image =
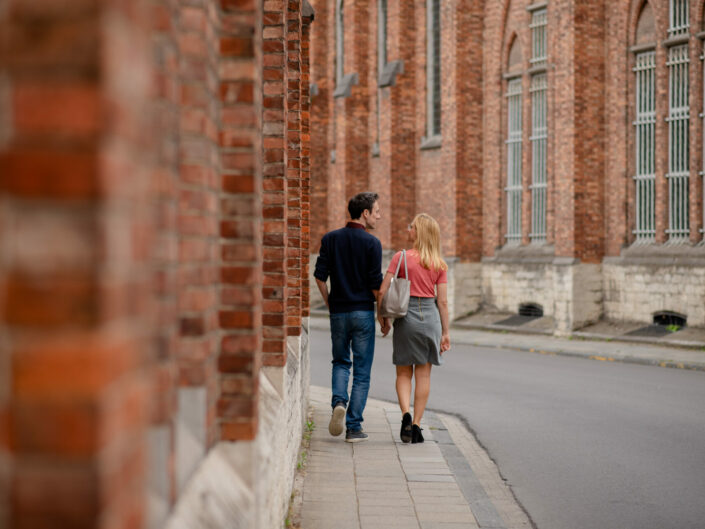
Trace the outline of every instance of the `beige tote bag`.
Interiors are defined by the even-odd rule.
[[[410,296],[410,287],[411,283],[408,277],[408,270],[406,256],[406,251],[402,249],[402,254],[397,265],[396,270],[388,290],[385,294],[380,307],[379,311],[382,317],[391,318],[402,318],[407,314]],[[400,270],[402,258],[404,262],[405,278],[399,278],[398,275]]]

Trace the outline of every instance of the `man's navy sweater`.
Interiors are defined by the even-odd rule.
[[[370,311],[374,310],[374,296],[372,291],[380,288],[383,277],[381,269],[382,249],[379,240],[367,232],[361,224],[350,222],[345,227],[328,233],[321,239],[321,247],[314,271],[315,278],[325,282],[330,275],[331,289],[329,295],[330,313],[341,313],[361,310]]]

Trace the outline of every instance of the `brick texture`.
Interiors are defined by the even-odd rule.
[[[678,260],[678,250],[669,245],[668,121],[669,92],[668,39],[669,1],[621,2],[558,0],[506,0],[499,2],[456,0],[440,2],[441,52],[441,141],[423,147],[427,121],[427,1],[388,2],[386,60],[404,62],[392,85],[378,86],[378,7],[376,2],[344,2],[345,74],[358,73],[360,81],[346,97],[333,97],[336,59],[335,9],[332,2],[313,1],[319,16],[312,35],[312,81],[319,91],[313,99],[312,135],[313,237],[312,251],[316,252],[322,234],[341,225],[348,198],[365,187],[379,193],[383,217],[375,232],[387,251],[408,246],[405,226],[415,214],[425,211],[438,219],[442,234],[442,250],[463,276],[474,262],[491,269],[498,261],[515,263],[517,270],[547,269],[559,264],[601,265],[605,258],[622,258],[635,242],[636,215],[635,166],[635,45],[652,45],[656,53],[655,245],[637,249],[641,259],[668,255]],[[689,1],[690,29],[684,40],[689,48],[690,113],[689,240],[683,244],[702,264],[703,216],[702,142],[703,72],[702,59],[703,1]],[[518,246],[507,245],[507,151],[509,58],[514,49],[511,77],[522,79],[522,145],[521,238]],[[546,243],[532,244],[532,75],[539,72],[547,74]],[[492,306],[496,288],[512,290],[514,285],[502,280],[502,284],[475,282],[475,292],[454,291],[457,306]],[[546,67],[532,62],[532,12],[547,9]],[[653,33],[648,43],[636,34],[642,10],[651,12]],[[504,309],[513,310],[526,300],[515,290]],[[599,293],[594,293],[591,314],[605,308]],[[566,294],[575,308],[581,305],[574,292]],[[547,312],[563,310],[554,302]],[[465,304],[458,296],[480,301]],[[690,297],[680,310],[693,305]],[[612,287],[611,294],[629,286]]]
[[[137,527],[144,522],[145,450],[141,437],[152,415],[149,369],[156,354],[152,330],[158,326],[152,289],[152,250],[155,237],[152,181],[155,149],[150,118],[150,55],[140,52],[151,49],[148,6],[100,5],[75,1],[58,10],[49,5],[9,2],[3,9],[0,24],[4,38],[0,70],[6,84],[1,113],[9,117],[0,147],[0,193],[2,257],[0,268],[3,386],[2,413],[3,423],[2,460],[11,459],[10,472],[3,472],[10,495],[0,498],[0,523],[19,528],[56,525],[79,527]],[[101,46],[112,50],[109,61],[102,62]],[[126,71],[133,82],[125,84]]]
[[[308,312],[308,274],[311,190],[310,28],[313,16],[302,16],[303,1],[151,0],[100,4],[83,0],[24,2],[12,0],[0,7],[0,290],[0,527],[159,527],[180,498],[177,440],[180,389],[206,393],[194,434],[208,451],[216,442],[257,440],[260,428],[260,366],[287,369],[286,337],[299,335]]]

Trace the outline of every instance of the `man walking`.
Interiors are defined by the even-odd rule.
[[[366,440],[368,436],[362,431],[363,413],[368,395],[371,368],[374,354],[375,330],[374,302],[383,278],[381,267],[382,249],[379,240],[367,231],[375,228],[380,217],[377,193],[365,192],[355,196],[347,203],[351,221],[343,228],[329,232],[322,239],[314,274],[319,289],[329,309],[332,346],[332,415],[329,425],[329,432],[335,436],[342,434],[344,418],[346,429],[346,442],[357,442]],[[352,389],[348,399],[348,384],[351,366],[353,371]],[[383,333],[389,332],[389,321],[383,321]],[[329,294],[326,281],[330,275],[331,289]]]

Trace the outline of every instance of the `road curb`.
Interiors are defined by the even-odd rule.
[[[564,356],[606,362],[615,362],[642,365],[656,367],[672,368],[699,371],[705,371],[705,363],[686,362],[664,359],[655,359],[640,357],[603,354],[591,354],[573,351],[567,351],[562,349],[538,348],[523,347],[512,344],[503,344],[491,343],[469,340],[465,340],[461,341],[456,339],[456,343],[481,347],[504,349],[548,355]]]

